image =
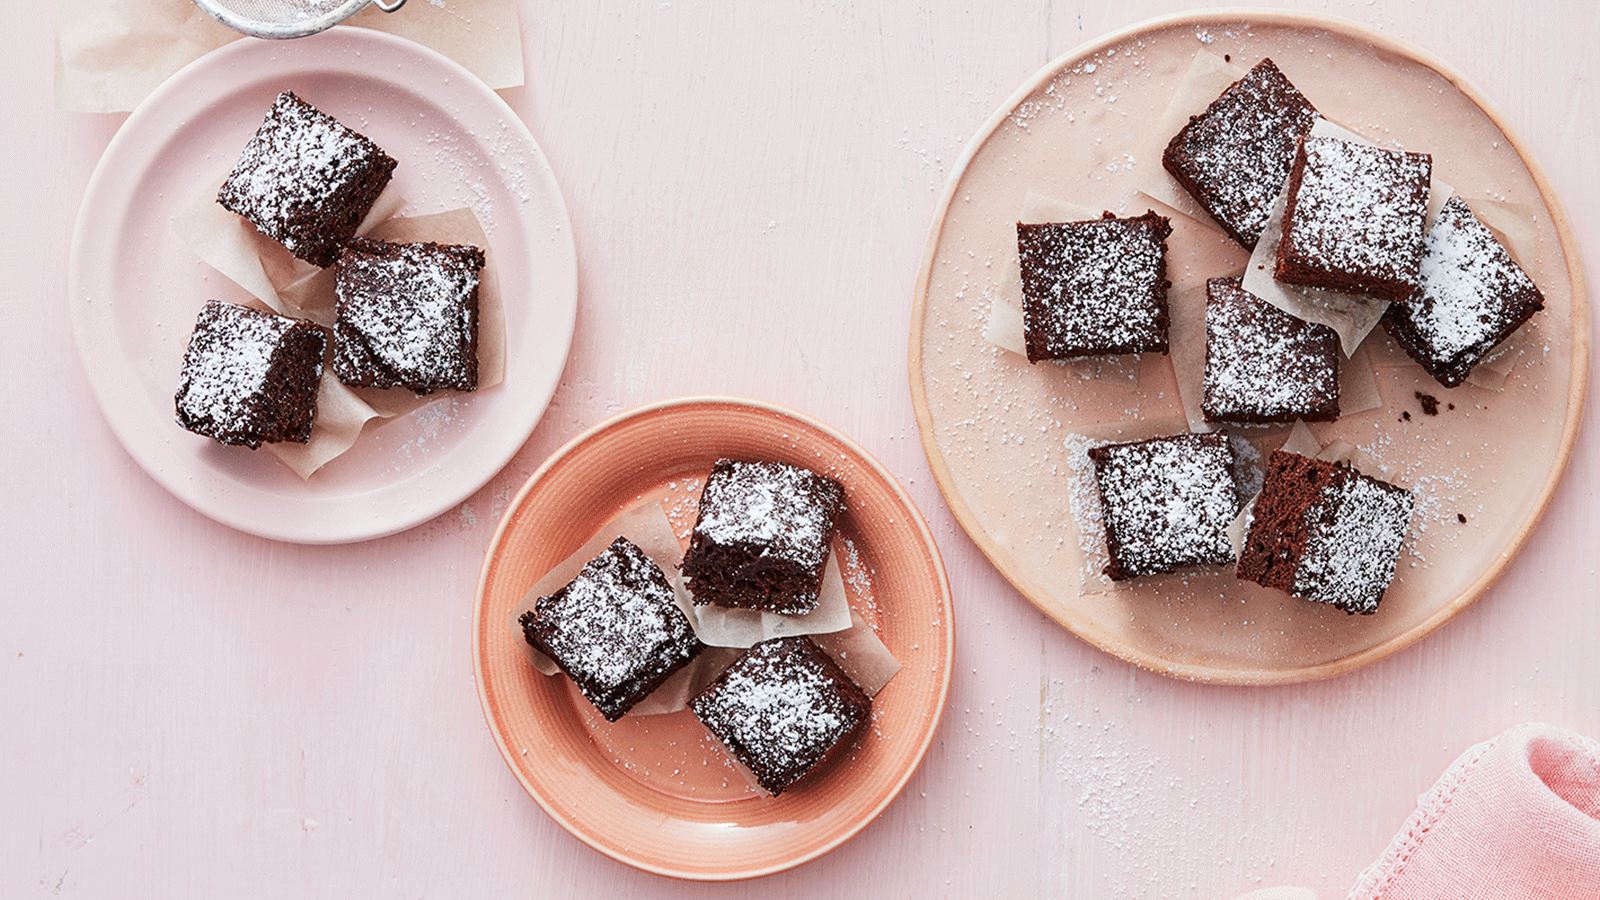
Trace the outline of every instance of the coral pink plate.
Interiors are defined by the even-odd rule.
[[[686,398],[646,406],[605,421],[562,448],[531,477],[506,514],[489,548],[482,571],[473,622],[474,660],[481,701],[496,743],[521,784],[557,823],[601,853],[646,871],[687,879],[729,880],[773,874],[826,854],[866,827],[901,792],[930,745],[942,713],[951,675],[952,627],[949,587],[939,554],[921,514],[889,473],[852,441],[827,426],[770,404],[727,398]],[[872,625],[903,667],[875,698],[872,725],[840,755],[777,798],[757,793],[730,764],[716,741],[686,712],[605,722],[563,677],[544,677],[526,661],[510,613],[537,578],[592,537],[608,520],[646,500],[662,498],[679,534],[692,525],[698,488],[718,457],[773,459],[826,473],[845,484],[849,504],[833,551],[840,555],[852,607]]]

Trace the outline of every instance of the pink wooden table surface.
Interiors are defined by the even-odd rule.
[[[1422,792],[1464,748],[1520,721],[1543,720],[1600,737],[1600,609],[1595,588],[1600,454],[1591,402],[1565,480],[1524,551],[1477,604],[1419,643],[1366,669],[1327,681],[1276,688],[1200,686],[1146,673],[1088,646],[1039,613],[997,574],[954,521],[931,477],[915,424],[905,371],[912,291],[935,204],[967,140],[1013,90],[1051,59],[1102,33],[1184,7],[1176,3],[523,3],[527,87],[503,92],[548,156],[570,210],[579,259],[579,311],[573,351],[549,412],[511,464],[466,502],[414,530],[367,543],[319,548],[269,542],[218,525],[174,499],[128,458],[91,398],[68,325],[65,260],[79,201],[95,162],[124,117],[64,113],[52,107],[51,4],[10,6],[0,200],[10,315],[0,338],[8,460],[0,479],[0,603],[0,896],[319,896],[436,897],[975,896],[1228,898],[1265,884],[1298,883],[1338,898],[1383,848]],[[589,850],[547,818],[511,777],[486,729],[473,681],[468,628],[481,555],[510,498],[547,455],[590,424],[642,403],[699,392],[747,395],[799,409],[849,434],[902,480],[939,539],[955,597],[956,672],[941,731],[906,793],[857,838],[818,862],[760,881],[709,887],[642,874]],[[1600,12],[1575,4],[1329,2],[1287,5],[1350,17],[1413,43],[1451,63],[1503,112],[1560,194],[1585,257],[1598,260]]]

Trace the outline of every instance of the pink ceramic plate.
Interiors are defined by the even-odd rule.
[[[1557,198],[1521,144],[1476,91],[1444,63],[1411,46],[1353,23],[1303,13],[1217,9],[1148,22],[1082,46],[1044,68],[999,109],[969,146],[947,187],[927,245],[916,294],[910,349],[911,388],[925,449],[939,485],[957,518],[998,569],[1035,605],[1088,642],[1141,666],[1191,680],[1275,684],[1324,677],[1374,662],[1429,633],[1479,597],[1525,541],[1551,497],[1573,447],[1588,376],[1588,308],[1577,248]],[[1321,442],[1343,441],[1360,448],[1417,495],[1418,505],[1397,576],[1376,616],[1354,616],[1235,579],[1230,572],[1202,572],[1171,579],[1137,579],[1113,590],[1085,589],[1065,473],[1073,466],[1064,438],[1117,426],[1184,429],[1176,372],[1198,379],[1198,366],[1150,353],[1139,362],[1138,380],[1088,377],[1001,350],[983,337],[989,302],[1015,255],[1015,225],[1030,191],[1096,209],[1143,213],[1152,202],[1132,192],[1166,176],[1158,157],[1171,135],[1154,133],[1176,89],[1200,50],[1247,69],[1269,56],[1325,116],[1360,133],[1433,156],[1435,174],[1476,207],[1499,212],[1526,236],[1514,249],[1545,295],[1546,307],[1513,340],[1519,347],[1503,386],[1442,389],[1379,332],[1369,338],[1382,405],[1313,428]],[[1241,272],[1246,256],[1218,232],[1176,214],[1168,256],[1174,321],[1203,321],[1204,278]],[[1418,394],[1439,400],[1433,415]]]
[[[502,754],[527,791],[562,826],[600,852],[644,870],[687,879],[728,880],[771,874],[818,857],[848,840],[881,813],[905,785],[929,746],[943,710],[951,673],[952,631],[949,589],[936,546],[922,517],[891,475],[854,443],[831,428],[775,406],[730,398],[687,398],[647,406],[606,421],[570,442],[535,473],[509,509],[490,547],[482,572],[473,624],[475,670],[485,715]],[[842,556],[852,607],[871,623],[903,668],[875,698],[872,725],[841,756],[776,798],[757,794],[727,762],[716,742],[688,712],[604,722],[564,677],[542,676],[524,659],[510,613],[541,574],[589,540],[606,522],[643,501],[662,497],[679,532],[692,523],[699,486],[717,458],[723,457],[773,459],[822,471],[845,484],[849,503],[835,550]]]
[[[520,447],[542,414],[565,366],[576,310],[576,261],[566,209],[545,159],[518,117],[482,82],[450,60],[412,42],[367,29],[341,28],[291,42],[237,41],[211,53],[174,75],[135,110],[113,138],[91,179],[79,215],[69,266],[69,299],[80,356],[98,404],[128,452],[158,482],[193,508],[231,527],[280,540],[315,543],[361,540],[399,531],[435,516],[482,486]],[[207,298],[243,301],[244,291],[200,262],[171,228],[172,218],[229,168],[277,94],[288,88],[375,140],[399,161],[393,181],[412,216],[470,205],[487,231],[491,261],[506,297],[506,381],[479,394],[442,400],[362,436],[354,448],[304,481],[266,452],[221,446],[174,425],[173,393],[194,315]]]

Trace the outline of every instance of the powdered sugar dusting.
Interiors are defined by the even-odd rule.
[[[1269,59],[1264,59],[1173,138],[1163,157],[1164,165],[1175,172],[1211,215],[1246,247],[1254,246],[1266,224],[1273,202],[1288,177],[1298,140],[1310,131],[1319,114]]]
[[[1309,599],[1332,604],[1354,613],[1369,613],[1375,610],[1395,572],[1396,562],[1413,508],[1412,493],[1352,472],[1325,491],[1321,503],[1307,509],[1309,531],[1305,549],[1296,571],[1292,593]]]
[[[1232,451],[1225,436],[1187,434],[1132,443],[1108,445],[1091,450],[1112,559],[1118,578],[1166,572],[1188,565],[1228,562],[1234,554],[1226,531],[1239,508],[1232,473]]]
[[[1396,313],[1408,321],[1435,367],[1465,373],[1543,304],[1536,286],[1458,195],[1447,201],[1428,235],[1421,267],[1421,289]]]
[[[400,384],[422,390],[441,388],[472,389],[477,381],[478,305],[476,301],[483,256],[476,248],[418,244],[390,244],[356,240],[341,254],[338,266],[337,371],[345,380],[384,387]]]
[[[765,788],[777,794],[819,761],[844,737],[867,720],[871,703],[808,638],[784,638],[756,644],[690,703],[695,713],[757,776]]]
[[[1421,261],[1432,159],[1426,154],[1406,153],[1320,135],[1309,135],[1303,140],[1304,170],[1297,190],[1291,191],[1284,220],[1285,247],[1291,246],[1297,264],[1326,273],[1337,273],[1359,279],[1416,285]]]
[[[1024,331],[1030,360],[1166,349],[1168,322],[1165,271],[1165,239],[1171,230],[1165,219],[1152,212],[1133,219],[1111,218],[1081,222],[1016,225],[1023,286]]]
[[[374,143],[286,90],[277,97],[263,122],[247,144],[218,196],[223,205],[249,219],[262,233],[280,242],[293,254],[326,265],[319,257],[332,251],[323,244],[350,237],[366,209],[343,209],[365,193],[368,207],[386,182],[395,163]],[[349,227],[336,235],[325,234],[323,221],[336,218]]]
[[[314,406],[315,386],[322,371],[323,331],[310,323],[230,303],[210,300],[202,310],[186,350],[175,400],[178,420],[183,426],[224,442],[258,447],[264,440],[303,439],[297,432],[309,433]],[[298,367],[293,373],[284,367]],[[302,399],[307,406],[297,408]]]
[[[764,545],[766,554],[790,557],[804,568],[819,568],[826,559],[833,518],[827,503],[818,492],[819,476],[807,470],[778,463],[733,461],[725,477],[712,476],[704,487],[696,530],[720,545],[747,542]]]
[[[560,665],[603,711],[630,692],[639,692],[639,683],[659,680],[691,658],[700,648],[687,618],[675,601],[673,590],[661,568],[626,538],[618,538],[602,553],[587,563],[569,585],[538,602],[534,612],[543,651]]]
[[[1236,279],[1212,279],[1207,284],[1204,402],[1205,417],[1214,421],[1287,421],[1320,413],[1337,413],[1339,392],[1338,335],[1329,327],[1299,320],[1245,291]]]

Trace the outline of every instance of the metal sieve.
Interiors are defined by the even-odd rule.
[[[371,3],[390,13],[401,8],[407,0],[193,0],[199,7],[226,25],[247,35],[259,38],[280,39],[296,38],[323,31],[345,20]]]

